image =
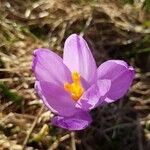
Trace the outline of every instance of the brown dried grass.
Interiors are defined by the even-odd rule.
[[[21,1],[17,0],[11,1],[6,0],[1,2],[0,11],[0,42],[0,59],[4,64],[1,65],[0,72],[0,81],[10,89],[22,97],[21,105],[17,105],[14,101],[9,101],[3,93],[0,97],[1,106],[0,107],[0,124],[1,128],[0,133],[0,149],[10,149],[14,150],[29,149],[47,149],[51,150],[56,149],[75,149],[75,144],[77,149],[95,150],[100,148],[105,150],[110,149],[127,150],[125,149],[141,150],[145,150],[149,148],[148,142],[144,140],[149,137],[150,132],[148,127],[149,123],[149,86],[148,84],[149,74],[137,72],[135,82],[128,95],[116,104],[101,107],[93,111],[92,113],[94,121],[90,128],[75,134],[54,127],[50,125],[49,132],[36,143],[34,137],[39,134],[43,126],[48,123],[52,114],[46,110],[34,91],[34,77],[31,70],[32,53],[35,48],[44,47],[49,47],[55,50],[55,52],[61,55],[62,53],[63,42],[68,35],[74,32],[84,35],[93,51],[95,57],[98,64],[110,57],[109,53],[115,49],[126,46],[141,40],[144,35],[148,35],[150,31],[149,28],[142,27],[142,22],[146,20],[148,16],[140,7],[140,5],[132,7],[128,5],[124,6],[118,2],[108,1],[94,1],[90,2],[80,1],[75,2],[67,0],[68,1],[58,0],[39,0],[34,2],[29,0]],[[42,39],[33,34],[34,30],[42,30]],[[129,63],[135,64],[134,60],[128,59]]]

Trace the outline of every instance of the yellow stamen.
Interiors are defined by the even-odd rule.
[[[74,72],[72,73],[72,77],[73,83],[72,84],[68,83],[64,83],[64,88],[66,91],[71,93],[72,98],[76,101],[81,97],[84,91],[84,90],[81,84],[80,80],[80,76],[78,72]]]

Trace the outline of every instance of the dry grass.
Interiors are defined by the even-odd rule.
[[[147,50],[149,51],[150,28],[145,23],[150,17],[143,9],[142,2],[137,3],[133,6],[127,5],[122,5],[120,1],[87,1],[51,0],[37,0],[33,1],[29,0],[22,1],[18,0],[8,1],[10,0],[1,1],[0,10],[0,89],[0,150],[10,149],[11,150],[30,150],[34,149],[45,150],[63,149],[96,150],[100,149],[105,150],[109,149],[114,150],[148,150],[150,146],[149,142],[150,138],[150,116],[149,83],[150,75],[148,71],[150,62]],[[31,70],[32,53],[35,48],[44,47],[48,47],[61,55],[63,51],[63,42],[68,35],[75,32],[84,35],[88,42],[96,59],[98,65],[105,60],[112,58],[117,58],[124,59],[136,67],[137,73],[134,83],[128,94],[120,101],[114,104],[107,106],[103,106],[98,108],[92,112],[94,121],[90,127],[83,131],[72,133],[49,125],[49,119],[53,116],[43,105],[37,96],[34,90],[34,77]],[[145,61],[139,61],[142,56]],[[48,123],[49,127],[45,127]]]

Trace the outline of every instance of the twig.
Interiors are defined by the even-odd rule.
[[[18,67],[14,68],[16,67],[12,68],[0,68],[0,72],[12,72],[21,71],[28,70],[32,67],[27,67],[19,68],[21,67],[17,68]]]
[[[58,148],[56,147],[58,147],[60,142],[64,141],[69,138],[71,137],[69,136],[71,135],[67,134],[66,135],[55,141],[48,149],[49,150],[54,150]]]
[[[11,106],[14,102],[12,101],[10,101],[5,104],[1,106],[0,107],[0,111],[4,111],[7,107]]]
[[[92,15],[90,15],[85,24],[84,28],[81,32],[80,35],[83,36],[85,32],[85,31],[89,26],[90,25],[93,18]]]
[[[8,118],[13,116],[13,113],[12,112],[10,113],[4,117],[0,120],[0,124],[7,120]]]
[[[32,119],[32,120],[36,118],[35,116],[27,114],[23,114],[13,113],[16,117],[23,118]]]
[[[0,82],[15,82],[16,80],[16,82],[21,80],[21,79],[17,77],[15,78],[6,78],[0,79]],[[34,81],[36,79],[33,77],[25,77],[24,80],[27,81]]]
[[[23,147],[22,150],[24,150],[30,136],[39,118],[44,108],[44,104],[39,111],[33,123],[32,124],[32,125],[23,143]]]
[[[71,132],[70,136],[71,134],[71,150],[76,150],[75,137],[75,133],[73,132]]]
[[[119,124],[114,126],[103,130],[103,132],[107,132],[118,128],[122,128],[129,127],[137,125],[137,122],[136,121],[131,123],[127,123]]]
[[[139,119],[137,121],[137,126],[138,138],[138,142],[139,150],[144,150],[142,142],[142,135],[141,131],[142,133],[141,129],[141,125]]]

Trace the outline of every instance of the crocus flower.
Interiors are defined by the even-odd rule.
[[[121,60],[109,60],[103,63],[97,68],[95,61],[89,48],[87,43],[80,35],[73,34],[66,39],[64,46],[64,50],[63,59],[53,52],[48,49],[42,48],[37,49],[34,51],[32,68],[36,78],[35,88],[40,97],[43,101],[46,106],[55,114],[51,121],[54,125],[70,130],[80,130],[86,128],[90,124],[92,120],[89,111],[102,104],[114,102],[122,97],[127,91],[131,84],[134,77],[134,69],[125,62]]]

